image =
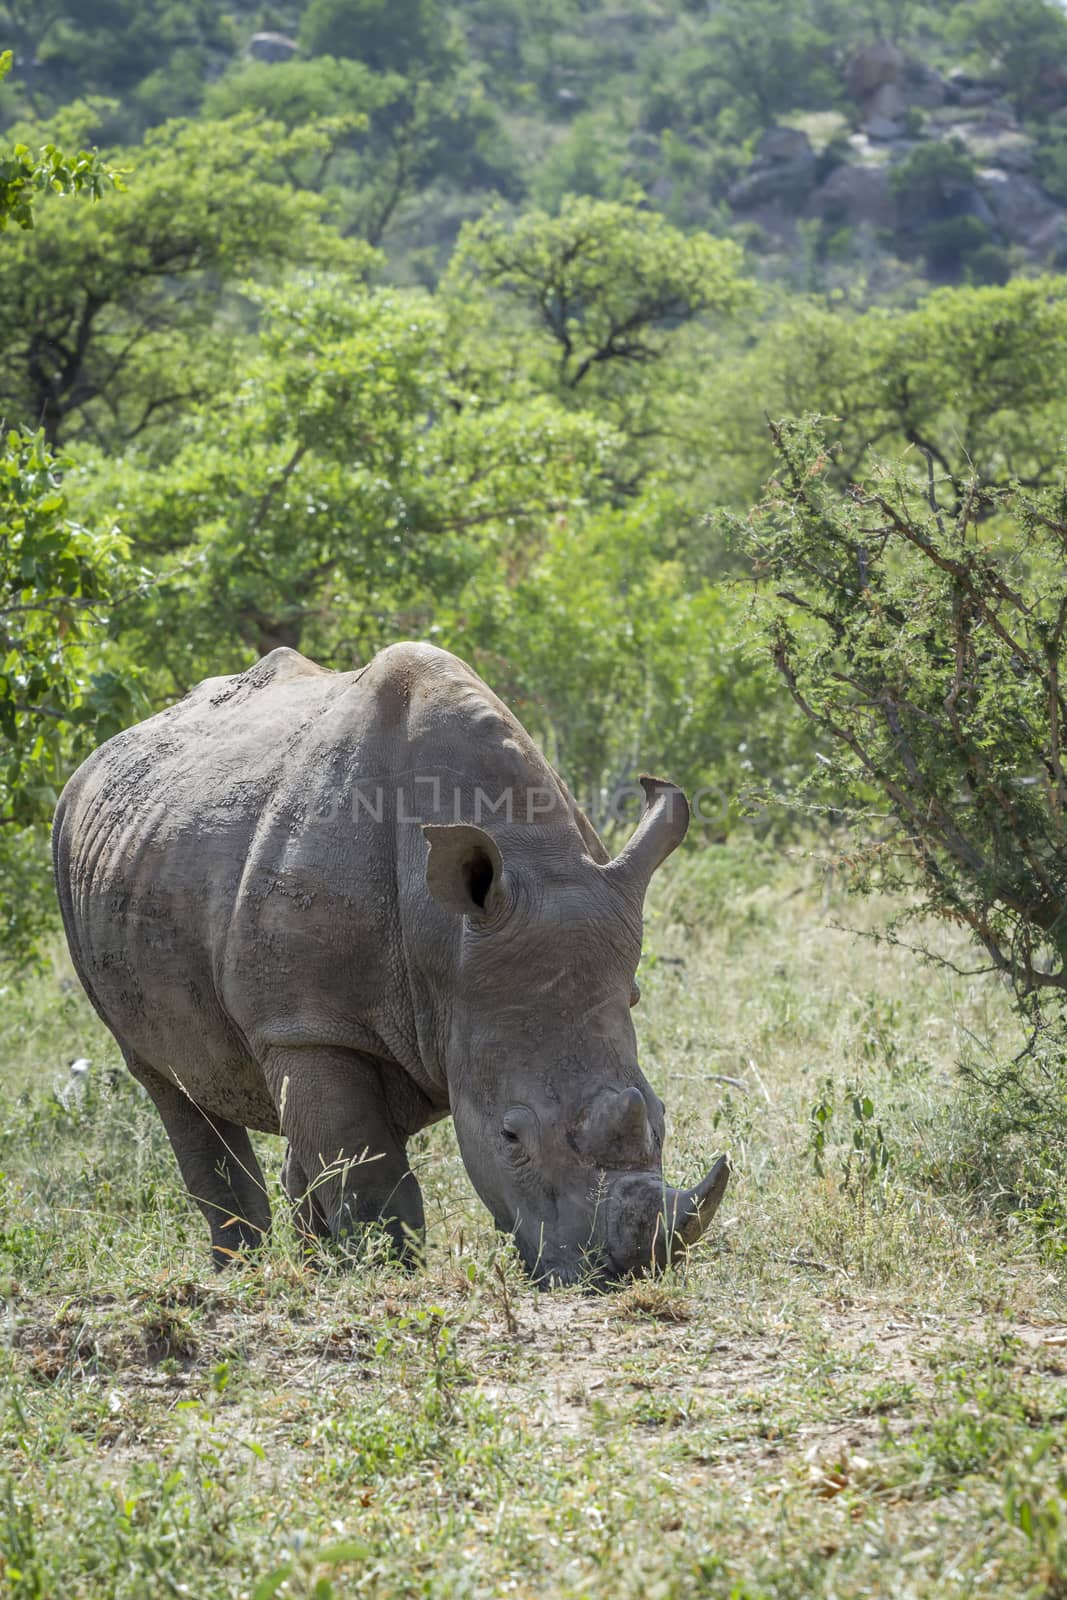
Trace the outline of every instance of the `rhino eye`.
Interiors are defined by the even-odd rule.
[[[501,1134],[505,1144],[509,1146],[516,1157],[529,1146],[534,1135],[533,1116],[526,1107],[515,1107],[508,1110],[502,1119]]]

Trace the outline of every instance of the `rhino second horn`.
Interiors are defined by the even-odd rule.
[[[678,1192],[674,1210],[675,1224],[673,1238],[674,1245],[687,1249],[693,1247],[707,1230],[724,1196],[730,1175],[730,1164],[727,1156],[723,1155],[715,1163],[704,1179],[692,1189]]]

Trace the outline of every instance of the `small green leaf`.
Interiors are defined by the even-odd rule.
[[[371,1547],[364,1541],[352,1539],[336,1542],[321,1549],[316,1553],[316,1560],[324,1564],[331,1565],[368,1560],[372,1554]]]
[[[289,1562],[263,1577],[251,1592],[250,1600],[272,1600],[281,1587],[292,1574],[293,1564]]]

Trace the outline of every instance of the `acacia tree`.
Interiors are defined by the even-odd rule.
[[[454,282],[472,278],[519,303],[554,359],[556,384],[561,391],[575,391],[608,365],[646,366],[664,353],[674,327],[708,312],[732,316],[750,299],[750,291],[741,276],[742,255],[737,245],[702,234],[683,234],[658,213],[629,204],[569,195],[555,218],[539,211],[524,213],[511,224],[495,212],[463,228],[451,270]]]
[[[293,131],[324,124],[335,130],[328,162],[315,156],[297,168],[310,186],[327,192],[339,230],[378,246],[408,199],[437,175],[462,188],[483,188],[488,183],[508,187],[508,174],[485,148],[487,142],[507,153],[507,140],[497,126],[484,96],[474,103],[447,81],[442,84],[371,69],[362,61],[325,55],[273,64],[246,61],[210,86],[205,96],[204,115],[221,119],[249,109]]]
[[[253,271],[267,275],[290,262],[330,264],[358,275],[376,258],[362,242],[343,240],[321,220],[325,201],[287,181],[286,164],[329,152],[334,129],[320,124],[294,133],[246,114],[220,123],[172,123],[149,135],[144,146],[112,158],[127,171],[127,193],[89,208],[70,208],[53,201],[41,206],[33,229],[13,239],[0,256],[0,417],[43,429],[50,444],[88,438],[112,445],[129,442],[213,386],[224,385],[236,331],[217,317],[236,281]]]
[[[708,52],[703,62],[711,78],[720,80],[732,97],[749,104],[759,126],[770,127],[781,113],[813,104],[824,105],[839,94],[833,60],[834,33],[822,27],[817,6],[790,6],[786,12],[772,0],[726,0],[713,8],[701,40]]]
[[[699,322],[729,322],[754,303],[754,285],[742,276],[742,256],[736,244],[699,233],[682,233],[659,214],[635,204],[570,196],[555,217],[533,210],[510,221],[495,211],[462,230],[442,295],[453,311],[453,362],[480,389],[533,389],[554,394],[563,404],[604,415],[627,440],[627,454],[617,462],[615,492],[628,497],[660,470],[679,478],[692,474],[692,461],[680,461],[678,413],[680,378],[681,346]]]
[[[817,731],[837,800],[850,809],[857,832],[847,857],[863,882],[922,889],[921,907],[969,927],[994,969],[1009,976],[1024,1007],[1045,996],[1067,997],[1067,769],[1065,765],[1067,642],[1067,488],[1062,481],[1041,494],[990,488],[974,477],[953,514],[942,511],[932,456],[925,488],[907,468],[883,467],[843,494],[828,471],[833,453],[817,420],[777,424],[773,431],[780,467],[761,506],[739,527],[754,565],[758,614],[774,662],[797,706]]]
[[[71,486],[88,521],[115,503],[125,505],[122,525],[143,560],[177,559],[183,565],[160,605],[151,597],[125,614],[126,644],[152,668],[160,694],[182,690],[206,672],[241,668],[257,655],[281,644],[346,668],[395,636],[432,629],[436,596],[458,593],[466,579],[519,547],[532,547],[553,517],[600,498],[618,439],[609,425],[539,397],[493,400],[463,392],[447,372],[447,320],[429,296],[417,291],[353,289],[347,282],[297,283],[261,296],[260,346],[233,375],[228,392],[191,410],[183,421],[184,445],[164,464],[149,453],[127,452],[122,460],[88,457]]]

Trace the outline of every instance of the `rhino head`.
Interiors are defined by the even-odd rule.
[[[427,887],[436,901],[462,920],[459,962],[449,1021],[448,1072],[453,1120],[467,1172],[500,1229],[513,1233],[525,1266],[539,1282],[607,1285],[659,1267],[697,1241],[719,1206],[730,1172],[724,1156],[692,1190],[668,1187],[661,1176],[665,1109],[640,1070],[630,1010],[637,997],[635,974],[641,952],[643,900],[653,871],[684,837],[690,816],[685,798],[675,785],[644,777],[646,805],[636,831],[616,859],[600,864],[583,851],[572,827],[507,829],[495,836],[471,824],[428,825]]]

